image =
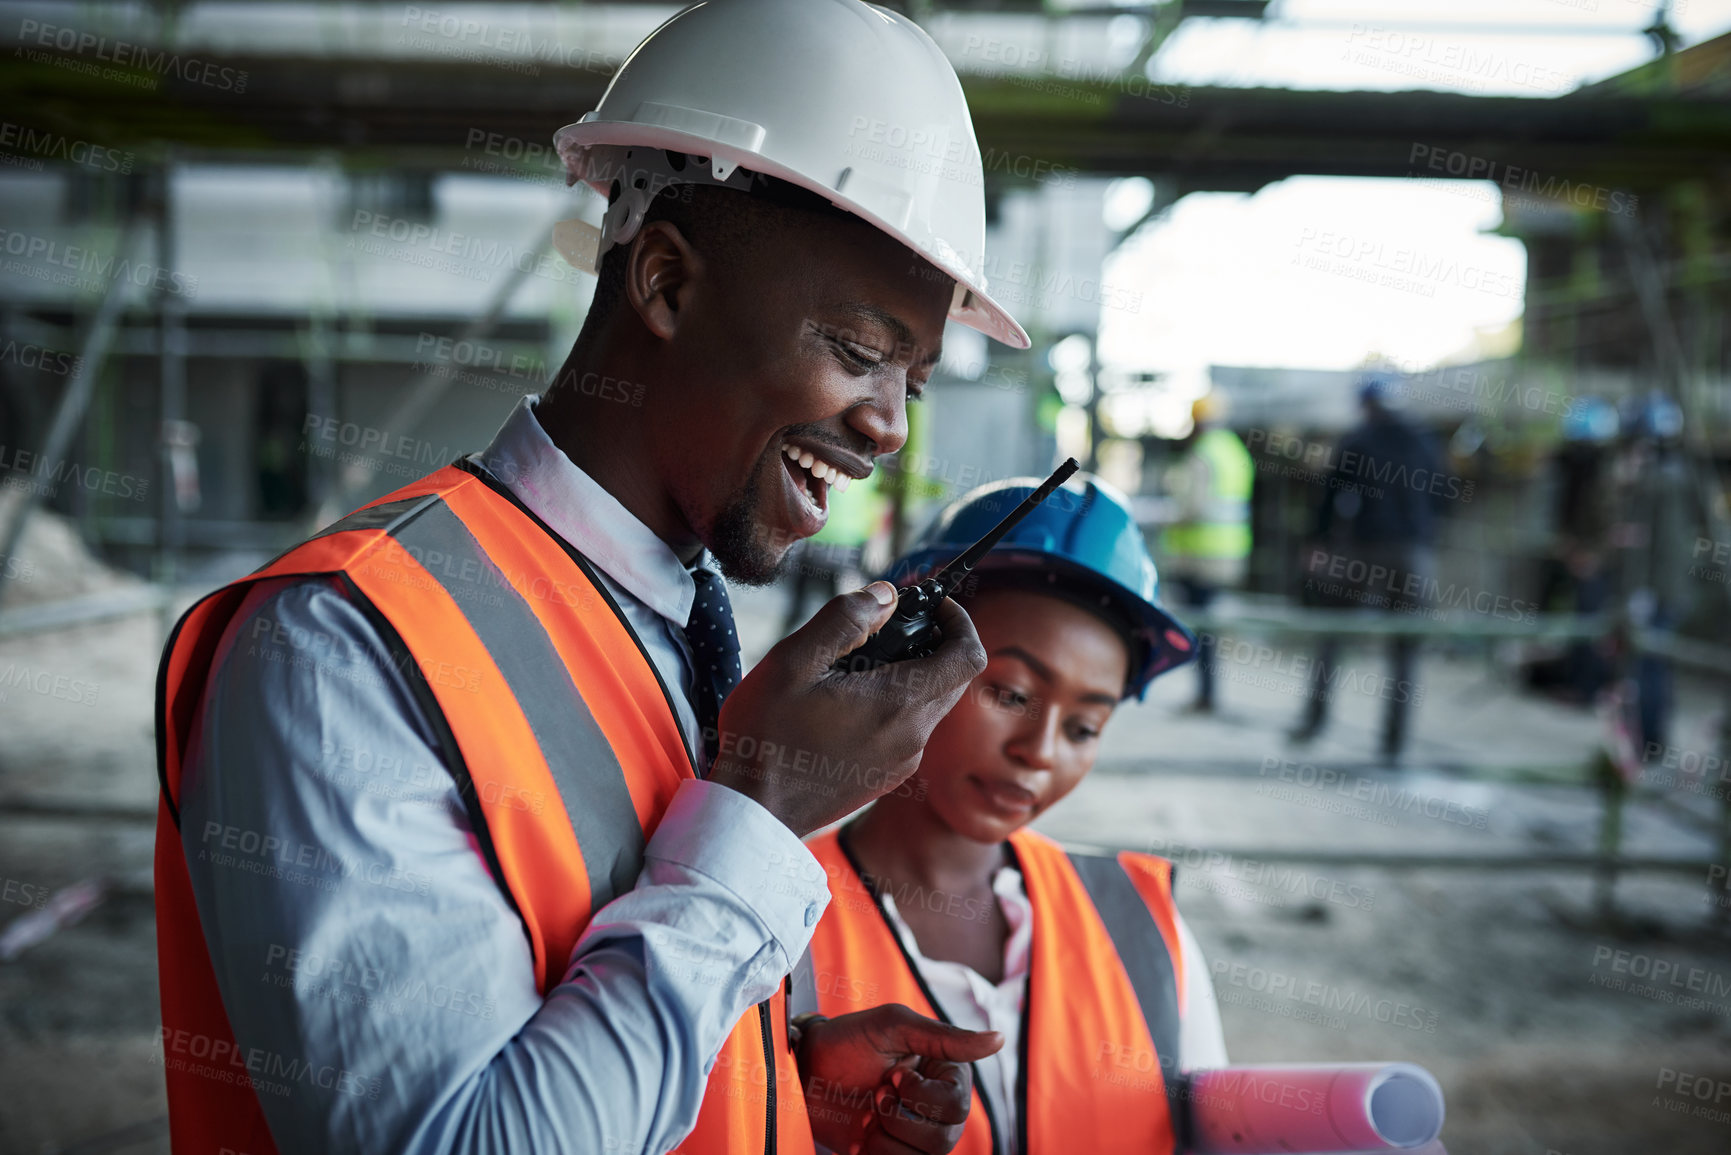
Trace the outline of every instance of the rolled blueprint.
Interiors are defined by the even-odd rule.
[[[1252,1065],[1191,1072],[1186,1092],[1192,1119],[1192,1150],[1198,1155],[1265,1155],[1404,1150],[1434,1142],[1443,1126],[1444,1104],[1440,1086],[1428,1071],[1411,1063],[1384,1063]]]

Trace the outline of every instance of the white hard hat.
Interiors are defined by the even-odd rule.
[[[986,295],[983,166],[964,95],[951,63],[923,30],[897,13],[855,0],[706,0],[680,12],[650,34],[626,59],[595,109],[554,135],[571,183],[582,180],[606,197],[618,186],[593,255],[594,268],[611,244],[631,241],[654,197],[671,184],[698,183],[748,187],[738,168],[778,178],[818,194],[903,242],[957,282],[949,317],[1019,349],[1030,346],[1028,336],[1007,311]]]

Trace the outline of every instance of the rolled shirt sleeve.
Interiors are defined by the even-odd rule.
[[[431,724],[371,623],[332,581],[313,579],[259,583],[227,629],[188,752],[180,800],[182,841],[222,1000],[279,1149],[286,1151],[659,1152],[673,1148],[695,1124],[709,1068],[737,1019],[770,994],[805,948],[829,895],[822,869],[789,830],[754,801],[713,783],[684,782],[648,844],[637,886],[595,913],[560,984],[542,999],[522,922],[487,865]]]

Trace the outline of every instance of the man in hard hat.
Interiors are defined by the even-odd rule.
[[[1192,431],[1183,442],[1181,456],[1168,472],[1165,485],[1177,504],[1176,517],[1160,534],[1160,546],[1168,574],[1187,606],[1205,612],[1221,590],[1243,583],[1251,550],[1250,502],[1254,480],[1254,463],[1239,437],[1223,425],[1224,401],[1216,392],[1209,392],[1191,403]],[[1197,693],[1190,709],[1209,714],[1215,709],[1215,636],[1210,630],[1199,634],[1197,656]]]
[[[365,507],[191,609],[166,647],[158,706],[161,781],[156,878],[165,1068],[176,1151],[723,1151],[946,1151],[960,1133],[970,1095],[966,1065],[1002,1043],[892,1007],[789,1028],[783,986],[827,903],[826,877],[799,839],[901,784],[985,657],[965,613],[946,603],[935,655],[865,673],[830,670],[892,613],[886,582],[832,600],[743,679],[725,580],[768,581],[788,548],[823,525],[829,499],[904,442],[907,400],[924,386],[950,319],[1025,348],[1027,336],[984,292],[981,161],[957,78],[934,43],[907,19],[853,0],[716,0],[674,16],[629,56],[596,109],[555,138],[572,175],[608,195],[595,298],[571,355],[543,396],[525,398],[485,449]],[[887,141],[912,137],[943,156],[944,170],[908,166]]]

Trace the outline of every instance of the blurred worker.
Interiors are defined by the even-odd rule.
[[[1616,465],[1620,518],[1613,535],[1621,553],[1619,577],[1623,608],[1630,626],[1665,637],[1689,614],[1695,593],[1689,570],[1699,529],[1697,500],[1682,447],[1683,413],[1675,401],[1656,389],[1632,403],[1628,437]],[[1662,750],[1667,741],[1673,703],[1673,681],[1670,661],[1657,653],[1638,652],[1633,665],[1641,750]]]
[[[1181,444],[1181,458],[1166,472],[1166,488],[1177,504],[1175,520],[1159,536],[1169,579],[1177,584],[1186,606],[1206,612],[1220,591],[1243,583],[1251,550],[1250,505],[1256,467],[1249,453],[1235,433],[1223,426],[1224,398],[1213,390],[1192,402],[1192,430]],[[1215,704],[1215,631],[1207,630],[1201,634],[1196,658],[1197,694],[1190,708],[1198,712],[1212,712]]]
[[[1325,606],[1371,608],[1410,613],[1434,601],[1436,528],[1441,505],[1452,493],[1441,455],[1430,436],[1393,410],[1394,380],[1380,374],[1367,374],[1358,389],[1363,421],[1345,435],[1333,453],[1311,541],[1304,549],[1312,600]],[[1385,702],[1380,754],[1385,761],[1397,761],[1404,747],[1418,641],[1414,636],[1390,636],[1388,681],[1379,691]],[[1339,639],[1328,636],[1320,641],[1302,722],[1290,737],[1296,742],[1309,742],[1325,727],[1334,684],[1339,675]]]
[[[1549,613],[1592,615],[1605,610],[1611,590],[1610,536],[1615,517],[1612,451],[1620,425],[1616,408],[1599,397],[1578,398],[1563,418],[1562,441],[1552,461],[1554,492],[1552,507],[1553,541],[1542,571],[1539,605]],[[1572,701],[1590,705],[1611,677],[1611,665],[1600,644],[1590,640],[1571,641],[1561,658],[1533,664],[1532,684],[1558,690]]]
[[[808,601],[815,592],[820,602],[835,596],[845,585],[854,582],[864,573],[864,556],[869,545],[884,532],[890,505],[879,488],[879,473],[875,472],[849,487],[845,492],[832,492],[827,521],[818,533],[795,546],[788,560],[793,579],[781,633],[790,633],[804,622]]]
[[[811,1027],[791,1046],[783,985],[829,898],[822,871],[799,840],[911,775],[929,733],[985,662],[972,624],[953,602],[940,608],[944,645],[928,660],[838,676],[829,667],[893,612],[886,582],[834,599],[743,679],[726,582],[771,580],[790,545],[822,528],[829,499],[903,444],[907,405],[932,372],[947,318],[1025,348],[1026,334],[983,293],[981,165],[959,82],[937,46],[906,18],[853,0],[714,0],[668,20],[628,57],[593,112],[555,137],[571,176],[608,196],[594,300],[570,356],[542,397],[525,397],[487,448],[369,505],[190,610],[166,649],[159,704],[162,789],[155,881],[172,1142],[178,1152],[811,1152],[814,1141],[866,1151],[947,1151],[970,1102],[968,1063],[1001,1043],[891,1007]],[[848,148],[856,124],[928,125],[958,148],[956,185]],[[884,1112],[846,1128],[804,1106],[816,1092],[883,1098]],[[811,766],[855,768],[816,779]]]
[[[1073,791],[1094,765],[1104,729],[1120,700],[1142,699],[1152,678],[1190,659],[1194,642],[1160,605],[1156,571],[1125,497],[1088,474],[1080,474],[1015,528],[976,568],[964,601],[988,652],[988,665],[930,738],[918,774],[846,825],[810,843],[829,875],[833,898],[813,940],[809,970],[795,971],[794,1004],[835,1016],[887,1001],[1007,1038],[1000,1052],[975,1062],[975,1104],[956,1150],[971,1155],[1059,1155],[1070,1152],[1172,1153],[1183,1121],[1177,1074],[1184,1069],[1227,1065],[1219,1014],[1202,952],[1175,908],[1170,862],[1147,854],[1071,855],[1026,826]],[[898,580],[916,582],[979,538],[1038,484],[1033,478],[982,486],[951,506],[893,571]]]

